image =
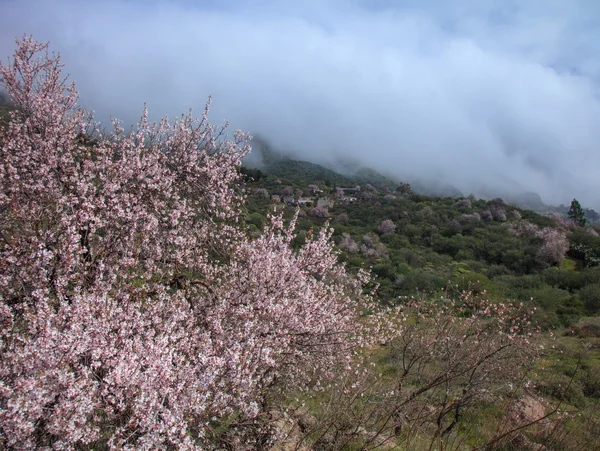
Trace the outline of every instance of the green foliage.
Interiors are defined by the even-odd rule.
[[[275,194],[285,186],[305,190],[311,183],[326,191],[321,195],[335,200],[335,206],[329,209],[330,223],[335,229],[335,242],[340,245],[343,234],[347,234],[362,248],[355,252],[341,251],[340,258],[351,270],[370,267],[379,287],[377,293],[382,302],[395,303],[399,297],[415,295],[417,291],[435,292],[451,283],[462,289],[472,289],[478,292],[484,291],[494,299],[515,299],[538,307],[536,317],[544,328],[568,326],[596,309],[595,287],[583,289],[600,281],[600,266],[593,266],[600,257],[600,238],[582,229],[568,234],[571,246],[570,256],[561,263],[560,268],[545,268],[537,256],[544,241],[534,235],[518,236],[510,232],[512,221],[529,222],[539,229],[557,227],[553,220],[533,212],[504,205],[508,220],[493,218],[481,219],[480,213],[494,210],[500,202],[469,198],[430,197],[425,195],[404,193],[408,188],[399,182],[395,185],[389,179],[369,170],[362,170],[359,175],[342,175],[316,164],[291,159],[268,151],[263,151],[263,165],[258,172],[243,171],[255,180],[249,183],[249,189],[264,188]],[[247,221],[254,231],[262,229],[266,212],[272,209],[272,201],[249,195]],[[354,187],[359,185],[370,194],[369,199],[361,199],[351,204],[340,202],[333,194],[335,187]],[[326,219],[301,215],[297,225],[301,232],[292,245],[298,247],[304,241],[306,230],[325,224]],[[365,242],[365,236],[376,236],[382,220],[390,219],[397,227],[395,232],[381,235],[371,244]],[[285,207],[285,218],[289,221],[295,212],[295,208]]]
[[[559,267],[562,270],[573,271],[577,269],[577,261],[569,258],[565,258],[560,262]]]
[[[412,271],[402,277],[400,285],[401,291],[406,294],[414,294],[420,291],[430,293],[438,291],[447,285],[447,280],[439,275],[434,273],[423,271]]]
[[[254,168],[250,168],[243,166],[239,169],[240,173],[244,176],[244,181],[247,182],[257,182],[261,180],[264,176],[264,174],[261,170]]]
[[[592,234],[584,230],[577,230],[569,234],[570,250],[570,254],[575,258],[583,261],[586,266],[595,266],[600,265],[600,237]]]
[[[538,390],[545,395],[568,403],[577,407],[581,407],[585,405],[585,397],[582,384],[579,382],[574,382],[571,380],[571,376],[564,374],[558,374],[554,373],[545,378],[538,386]]]
[[[265,216],[257,212],[250,214],[247,221],[249,224],[253,224],[258,230],[262,230],[264,226],[265,222]]]
[[[594,284],[586,285],[578,293],[581,300],[584,304],[588,313],[591,314],[596,314],[600,313],[600,283],[596,283]]]
[[[585,284],[585,280],[580,272],[570,271],[562,271],[557,268],[553,267],[545,270],[541,273],[541,275],[545,282],[552,286],[573,292],[582,288]]]
[[[456,277],[456,284],[457,288],[461,291],[473,291],[476,295],[484,292],[492,292],[496,290],[496,285],[491,282],[489,278],[485,275],[480,273],[474,272],[467,272],[463,273]]]
[[[384,278],[392,280],[396,279],[396,272],[394,266],[388,262],[383,262],[385,263],[380,263],[373,266],[373,273],[380,278]]]

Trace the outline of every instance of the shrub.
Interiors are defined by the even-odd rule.
[[[581,289],[578,293],[579,297],[585,305],[586,309],[589,314],[597,314],[600,310],[600,283],[595,283],[597,284],[587,285]]]
[[[506,212],[503,205],[499,204],[492,204],[492,205],[490,209],[493,219],[500,221],[506,221],[507,217]]]
[[[598,237],[588,233],[584,230],[577,230],[568,235],[570,246],[570,254],[576,258],[584,261],[586,266],[596,266],[600,265],[600,237]]]
[[[385,246],[380,242],[379,238],[375,233],[369,232],[363,236],[362,243],[360,249],[365,258],[372,262],[383,258],[387,258],[387,250]]]
[[[388,219],[381,222],[378,228],[378,231],[382,234],[394,233],[396,229],[396,226],[394,222]]]
[[[350,234],[346,233],[345,232],[342,236],[342,240],[339,245],[340,249],[344,250],[350,253],[356,253],[359,251],[359,247],[357,243],[353,240]]]
[[[407,302],[398,314],[398,319],[404,326],[385,346],[380,364],[350,377],[340,379],[318,399],[318,416],[304,429],[296,448],[325,449],[375,449],[400,448],[419,431],[431,437],[422,449],[453,448],[462,437],[452,434],[460,429],[464,419],[476,411],[478,406],[514,396],[538,354],[530,339],[529,313],[512,304],[495,304],[466,292],[454,301],[443,295],[439,302],[420,299]],[[477,444],[486,449],[485,443],[493,437],[476,437]],[[546,412],[542,412],[530,420],[536,420]],[[509,428],[505,435],[513,436]],[[411,441],[412,450],[417,441]],[[366,431],[359,435],[356,431]]]
[[[294,193],[294,189],[290,186],[285,186],[281,189],[280,193],[285,196],[292,196]]]
[[[308,209],[308,215],[313,217],[320,218],[327,218],[330,216],[328,211],[327,208],[321,207],[312,207]]]
[[[535,236],[538,232],[539,228],[538,226],[525,220],[523,221],[510,222],[508,225],[508,232],[519,237],[531,237]]]
[[[346,224],[349,220],[349,217],[347,213],[342,213],[336,217],[336,221],[342,224]]]
[[[262,230],[264,226],[265,222],[265,217],[262,215],[258,213],[253,213],[249,216],[248,221],[248,223],[253,224],[258,230]]]
[[[493,220],[493,216],[491,211],[489,210],[484,210],[479,213],[481,220],[488,222]]]
[[[569,243],[564,233],[552,228],[545,228],[536,234],[538,237],[543,239],[543,244],[537,254],[539,260],[544,263],[550,265],[555,264],[563,260],[569,248]]]

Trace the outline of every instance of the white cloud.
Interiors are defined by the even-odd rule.
[[[15,36],[30,32],[39,40],[51,40],[54,48],[60,51],[82,94],[82,100],[102,116],[109,114],[131,121],[137,118],[145,101],[154,115],[177,114],[191,106],[200,111],[208,95],[213,95],[213,122],[228,118],[233,126],[264,135],[278,144],[302,152],[307,159],[328,160],[343,154],[387,173],[444,179],[467,192],[484,183],[537,191],[549,202],[567,203],[575,196],[588,206],[600,208],[600,102],[598,98],[600,26],[590,18],[599,17],[600,5],[592,1],[408,1],[262,2],[225,1],[221,2],[64,1],[11,0],[0,3],[0,54],[10,55]]]

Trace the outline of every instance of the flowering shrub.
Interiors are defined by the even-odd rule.
[[[285,196],[292,196],[294,193],[294,189],[290,186],[284,186],[281,191],[281,194]]]
[[[271,196],[269,196],[269,192],[264,188],[258,188],[254,190],[253,194],[257,197],[263,199],[267,199]]]
[[[239,180],[238,170],[249,136],[238,132],[229,140],[207,122],[207,110],[199,121],[186,114],[174,122],[149,123],[146,112],[130,134],[115,121],[112,134],[99,135],[90,114],[78,106],[76,87],[64,85],[59,57],[48,54],[47,46],[24,37],[9,65],[0,65],[1,80],[16,108],[0,138],[0,443],[1,449],[108,447],[112,449],[210,448],[217,438],[214,431],[220,422],[228,424],[229,439],[253,445],[248,431],[259,431],[265,414],[267,392],[288,384],[301,389],[327,378],[329,368],[351,359],[352,351],[369,335],[358,320],[362,284],[349,278],[337,263],[327,229],[307,240],[297,253],[290,248],[295,222],[285,228],[281,217],[273,217],[260,238],[250,240],[238,224],[242,196],[233,189]]]
[[[536,233],[536,236],[543,239],[543,244],[538,253],[538,257],[543,263],[551,265],[559,262],[563,260],[569,248],[569,242],[564,232],[551,228],[547,227]]]
[[[372,232],[368,232],[368,233],[364,235],[362,239],[362,243],[360,246],[360,250],[364,257],[370,261],[374,262],[378,259],[387,257],[387,250],[384,244],[380,242],[379,237]]]
[[[359,251],[359,247],[357,243],[352,239],[351,235],[347,233],[343,233],[342,238],[342,240],[339,245],[340,249],[344,250],[351,253],[356,253]]]
[[[531,222],[524,220],[520,220],[522,221],[517,221],[508,223],[508,232],[513,235],[520,237],[531,237],[536,236],[539,232],[539,227]]]
[[[346,213],[342,213],[335,218],[335,219],[338,223],[342,223],[343,224],[348,223],[349,219],[349,215]]]
[[[328,209],[324,207],[312,207],[308,209],[308,214],[313,217],[322,218],[328,218],[330,215]]]
[[[459,220],[461,224],[467,224],[477,222],[481,220],[482,218],[479,213],[475,213],[471,214],[464,214],[459,217]]]
[[[493,219],[493,215],[491,211],[489,210],[484,210],[479,213],[480,215],[481,220],[486,221],[492,221]]]
[[[490,211],[493,217],[493,219],[500,221],[506,221],[507,217],[506,216],[506,212],[502,205],[494,204],[492,204]]]
[[[396,229],[396,225],[393,221],[388,219],[381,222],[378,228],[378,231],[382,234],[394,233]]]

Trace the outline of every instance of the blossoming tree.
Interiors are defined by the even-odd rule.
[[[15,107],[0,138],[0,447],[29,450],[41,447],[67,449],[98,444],[119,449],[208,448],[221,421],[241,440],[251,442],[245,434],[265,416],[267,392],[290,383],[299,388],[321,382],[332,366],[348,360],[367,334],[358,320],[363,299],[360,283],[348,277],[332,252],[331,233],[324,229],[296,252],[291,249],[294,224],[285,227],[281,218],[273,218],[261,237],[251,240],[244,233],[238,218],[243,195],[236,188],[241,160],[247,152],[247,135],[237,132],[231,141],[207,122],[207,110],[199,121],[187,114],[171,123],[166,119],[152,124],[145,110],[137,127],[126,133],[116,120],[111,134],[99,134],[91,114],[79,106],[76,86],[64,84],[59,57],[48,53],[48,46],[26,37],[19,41],[12,61],[0,67],[1,80]]]

